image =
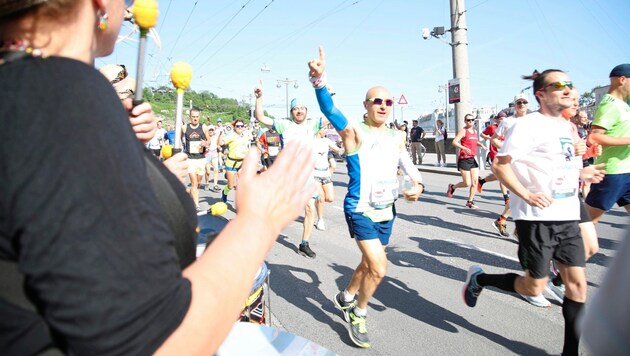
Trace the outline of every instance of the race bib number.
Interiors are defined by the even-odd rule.
[[[398,179],[393,179],[395,180],[378,181],[372,184],[371,188],[370,201],[370,205],[377,209],[381,209],[390,205],[398,198],[399,192],[399,188]]]
[[[577,195],[579,184],[579,170],[582,166],[581,160],[579,159],[571,159],[571,160],[555,166],[553,171],[551,193],[552,199],[560,199],[573,197]]]
[[[278,155],[279,153],[279,147],[275,146],[269,146],[268,149],[268,153],[269,155],[274,157]]]
[[[201,141],[189,141],[189,145],[190,149],[189,152],[192,153],[199,153],[203,152],[202,149]]]

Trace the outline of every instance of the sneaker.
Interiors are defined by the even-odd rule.
[[[466,305],[470,307],[474,307],[476,305],[477,299],[479,295],[483,289],[483,287],[479,286],[476,281],[476,277],[480,274],[484,273],[480,266],[474,265],[469,268],[464,286],[462,292],[463,298]]]
[[[478,206],[475,205],[473,201],[467,201],[466,206],[467,207],[473,209],[478,209]]]
[[[369,340],[367,332],[366,317],[364,316],[357,316],[354,312],[354,307],[349,312],[349,321],[350,328],[349,335],[352,341],[358,346],[364,348],[370,347]]]
[[[507,231],[507,226],[506,224],[502,224],[498,221],[500,220],[497,220],[493,221],[493,226],[497,231],[500,237],[510,237],[510,235]]]
[[[346,303],[343,297],[344,292],[342,291],[338,293],[333,297],[333,300],[335,307],[343,312],[343,315],[346,322],[350,322],[349,312],[351,308],[354,308],[355,304],[355,300]]]
[[[447,193],[447,197],[452,198],[453,194],[455,190],[455,189],[453,184],[449,184],[448,186]]]
[[[558,286],[554,285],[552,281],[550,280],[549,280],[545,289],[553,298],[553,299],[557,301],[561,304],[563,303],[565,291],[565,287],[564,284],[562,284]]]
[[[551,304],[542,294],[535,296],[527,296],[519,293],[519,295],[523,298],[529,303],[533,305],[538,307],[547,308],[551,306]]]
[[[221,200],[225,203],[227,203],[227,195],[224,190],[223,192],[222,190]]]
[[[315,225],[316,229],[320,230],[321,231],[325,231],[325,224],[323,219],[319,219]]]
[[[477,185],[477,189],[478,193],[482,193],[483,189],[483,184],[484,184],[482,180],[480,179],[478,179]]]
[[[440,163],[435,163],[434,166],[436,167],[440,167],[443,165]]]
[[[443,163],[442,162],[441,167],[447,167],[447,163]]]
[[[308,241],[300,244],[298,252],[302,255],[308,258],[310,258],[312,259],[316,257],[316,254],[310,249]]]
[[[199,206],[196,206],[196,212],[198,213],[204,211],[206,211]]]

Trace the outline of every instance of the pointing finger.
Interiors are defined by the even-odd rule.
[[[320,46],[319,49],[319,57],[320,61],[325,61],[325,54],[323,46]]]

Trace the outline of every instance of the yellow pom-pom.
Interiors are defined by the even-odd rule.
[[[134,4],[133,11],[134,16],[136,24],[142,29],[147,30],[155,26],[156,25],[159,12],[158,9],[158,5],[156,0],[136,0]]]
[[[167,159],[171,157],[172,156],[172,152],[173,146],[171,145],[166,144],[162,146],[161,151],[161,156],[165,159]]]
[[[190,86],[192,75],[192,68],[189,63],[183,62],[176,62],[172,67],[170,74],[171,76],[171,80],[175,88],[180,89],[184,89]]]
[[[217,202],[210,207],[209,211],[211,215],[220,215],[224,214],[227,210],[228,209],[227,204],[226,204],[222,202]]]

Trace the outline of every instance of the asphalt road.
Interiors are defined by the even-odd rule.
[[[462,286],[469,266],[477,264],[489,273],[522,272],[516,256],[517,243],[514,238],[499,238],[491,224],[502,209],[504,203],[496,182],[488,183],[475,200],[479,210],[465,208],[466,192],[459,189],[450,200],[445,193],[447,184],[459,181],[454,168],[440,169],[429,168],[431,161],[425,158],[424,180],[426,191],[418,202],[409,203],[402,201],[395,203],[398,214],[390,244],[387,248],[388,272],[369,304],[368,315],[368,329],[372,347],[368,349],[355,348],[348,335],[348,328],[340,312],[334,306],[330,298],[348,283],[360,257],[356,244],[349,236],[341,207],[348,181],[345,164],[340,164],[334,177],[336,200],[325,208],[326,231],[313,230],[310,247],[318,254],[315,259],[308,259],[296,253],[302,229],[301,217],[287,227],[266,260],[270,270],[272,326],[302,336],[340,355],[441,355],[464,354],[491,355],[520,354],[534,355],[559,354],[562,348],[564,323],[561,306],[553,301],[551,308],[540,308],[530,305],[517,295],[491,289],[483,291],[475,308],[468,308],[462,301]],[[609,264],[628,226],[628,216],[625,210],[617,208],[607,214],[598,226],[600,252],[587,263],[588,296],[595,294]],[[203,192],[201,196],[202,206],[218,201],[219,193]],[[514,230],[514,222],[508,221],[509,232]],[[229,212],[224,216],[229,219],[234,212]],[[582,345],[581,353],[589,354]]]

